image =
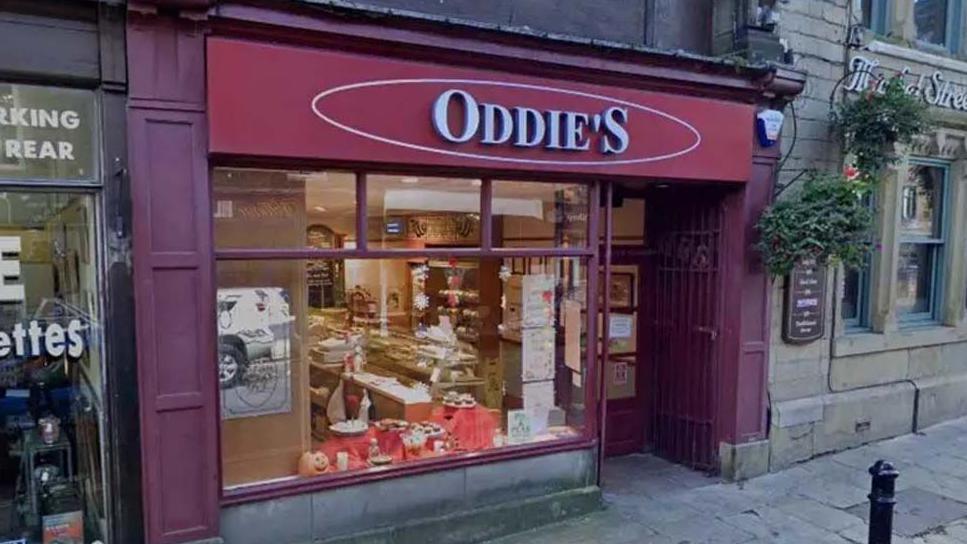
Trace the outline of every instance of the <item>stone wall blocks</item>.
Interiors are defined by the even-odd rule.
[[[770,445],[770,462],[769,471],[781,470],[801,461],[807,460],[815,455],[814,440],[814,423],[806,423],[800,425],[784,428],[773,425],[770,429],[769,437]]]
[[[833,391],[842,391],[874,385],[886,384],[908,379],[909,356],[907,350],[895,350],[897,351],[880,352],[854,356],[834,358],[830,366],[830,380]]]
[[[799,426],[808,423],[813,423],[822,420],[824,415],[824,399],[820,396],[811,397],[780,402],[776,402],[772,408],[772,422],[775,427],[784,428]]]
[[[916,348],[909,351],[909,377],[914,379],[935,376],[944,372],[943,358],[942,356],[944,349],[942,346],[927,346],[929,347]]]
[[[870,387],[826,395],[824,399],[824,421],[816,423],[815,450],[817,454],[849,448],[870,442],[912,432],[915,392],[914,384],[907,382],[902,382],[874,387]]]
[[[917,412],[917,428],[919,429],[952,419],[967,415],[967,374],[963,375],[926,378],[914,381],[919,389]]]

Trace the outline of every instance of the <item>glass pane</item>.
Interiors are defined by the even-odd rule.
[[[467,246],[478,246],[480,242],[480,188],[482,184],[480,179],[440,178],[420,176],[396,176],[371,174],[367,176],[368,241],[371,248],[409,248]]]
[[[860,318],[860,306],[861,272],[858,270],[849,270],[845,272],[842,302],[841,315],[844,320],[858,321]]]
[[[492,202],[494,247],[585,247],[587,243],[589,189],[587,185],[520,182],[512,181],[493,181]]]
[[[95,216],[92,196],[66,193],[0,192],[0,419],[3,424],[0,443],[0,541],[53,542],[90,542],[106,537],[102,436],[105,411],[102,389],[101,329],[99,321],[97,260],[95,253]]]
[[[355,243],[356,229],[355,174],[333,171],[311,172],[217,168],[213,176],[213,205],[215,246],[220,249],[237,248],[333,248],[350,247]]]
[[[314,305],[306,285],[305,260],[218,262],[218,367],[221,391],[223,484],[232,487],[278,479],[314,476],[344,471],[379,470],[430,457],[452,458],[465,453],[489,451],[503,446],[577,436],[584,423],[584,341],[587,271],[584,263],[572,258],[434,260],[421,259],[341,260],[343,300]]]
[[[948,14],[948,0],[915,0],[914,4],[915,8],[915,21],[917,28],[917,38],[922,41],[935,44],[942,45],[946,44],[947,13]]]
[[[901,244],[897,275],[897,312],[899,316],[914,314],[932,314],[933,269],[936,251],[938,246],[927,244]]]
[[[945,171],[944,167],[923,165],[911,165],[908,177],[901,189],[901,219],[900,223],[901,235],[905,237],[939,238],[942,234],[942,213],[943,205],[942,200]]]
[[[873,0],[862,0],[861,6],[862,14],[862,23],[865,28],[873,29]]]

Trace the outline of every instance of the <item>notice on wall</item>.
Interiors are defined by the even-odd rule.
[[[87,90],[0,83],[0,177],[31,180],[96,181],[97,121],[95,114],[95,94]]]
[[[798,264],[787,277],[783,321],[783,338],[785,342],[793,344],[804,344],[820,339],[825,333],[825,308],[826,268],[819,266],[813,259]]]
[[[555,284],[553,276],[546,274],[531,274],[524,276],[522,283],[522,327],[549,327],[554,325],[554,296]]]
[[[553,378],[554,374],[555,348],[555,329],[550,327],[522,329],[522,381],[548,380]]]
[[[623,361],[619,361],[613,363],[613,384],[617,386],[628,384],[629,367],[628,363]]]
[[[609,321],[609,339],[621,339],[630,338],[632,334],[634,319],[632,315],[618,314],[611,314]]]
[[[527,443],[531,440],[532,433],[530,425],[532,421],[525,410],[509,410],[507,413],[507,433],[508,443],[512,445]]]
[[[532,432],[536,434],[544,433],[548,426],[549,415],[554,408],[554,384],[553,380],[538,382],[529,382],[523,384],[523,406],[530,419],[530,427]]]

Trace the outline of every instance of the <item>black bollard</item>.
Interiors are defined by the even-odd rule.
[[[896,502],[895,495],[895,483],[899,473],[890,462],[879,460],[868,470],[871,475],[870,509],[868,544],[890,544],[892,540],[892,531],[894,508]]]

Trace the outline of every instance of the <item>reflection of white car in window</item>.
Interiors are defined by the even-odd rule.
[[[217,299],[218,349],[219,381],[222,388],[234,387],[243,378],[251,363],[264,359],[276,360],[288,357],[289,345],[289,328],[293,319],[290,315],[287,293],[282,288],[233,288],[218,290]]]

